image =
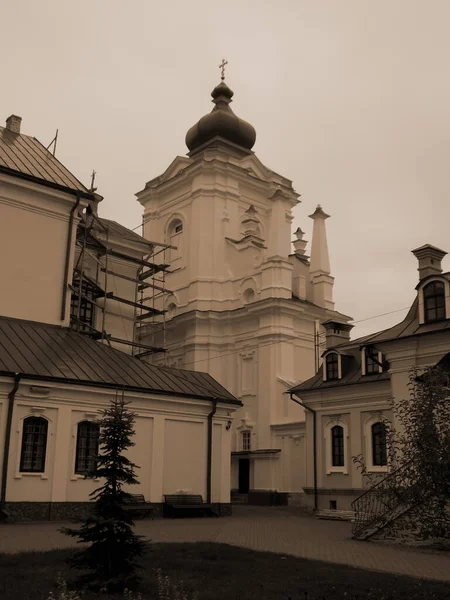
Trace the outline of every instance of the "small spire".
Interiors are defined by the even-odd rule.
[[[229,62],[224,59],[222,59],[222,63],[219,66],[219,67],[221,70],[221,81],[224,81],[225,77],[225,67],[228,63]]]
[[[302,240],[305,233],[305,232],[302,231],[300,227],[298,227],[294,234],[296,236],[297,240]]]
[[[330,217],[330,215],[326,214],[323,210],[320,204],[318,204],[313,214],[309,215],[309,217],[313,219],[320,218],[326,219]]]

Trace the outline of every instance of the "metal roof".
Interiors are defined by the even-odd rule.
[[[159,243],[150,241],[145,238],[139,234],[112,220],[98,217],[98,220],[106,226],[112,235],[122,239],[147,245],[148,246],[159,246],[164,247],[167,245]],[[101,233],[103,232],[102,228],[98,224],[94,222],[93,229]]]
[[[342,369],[342,377],[337,380],[323,381],[323,370],[321,366],[318,372],[311,378],[299,384],[288,390],[291,393],[299,393],[312,390],[333,388],[348,385],[363,383],[371,383],[382,380],[390,380],[390,375],[388,371],[384,371],[381,373],[366,375],[362,375],[360,359],[360,351],[355,349],[354,354],[347,353],[343,356]]]
[[[0,127],[0,170],[7,173],[14,174],[35,180],[41,183],[69,189],[91,195],[86,187],[35,138],[19,133],[15,133],[4,127]]]
[[[58,326],[0,317],[0,375],[11,375],[21,373],[28,378],[111,388],[123,388],[136,391],[209,399],[241,405],[242,403],[209,375],[204,373],[150,365],[134,357],[96,341],[83,334]]]

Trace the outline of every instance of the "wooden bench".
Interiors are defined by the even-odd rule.
[[[165,507],[169,515],[178,514],[179,516],[184,513],[201,513],[203,517],[207,513],[217,517],[219,516],[214,509],[212,504],[204,503],[201,495],[187,494],[173,494],[171,495],[165,495]]]
[[[123,509],[127,512],[139,514],[148,515],[152,518],[154,518],[154,510],[150,503],[146,502],[145,498],[143,494],[131,494],[124,497],[122,501],[122,505]]]

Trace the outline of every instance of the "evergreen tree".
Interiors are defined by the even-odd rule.
[[[128,512],[123,509],[122,501],[129,495],[123,489],[123,485],[138,484],[135,474],[136,466],[122,453],[135,444],[131,439],[135,432],[134,428],[135,414],[128,411],[122,394],[121,398],[117,397],[104,412],[100,421],[99,453],[92,477],[104,479],[104,484],[89,494],[95,502],[93,515],[89,517],[79,529],[65,528],[61,530],[64,534],[79,538],[78,543],[86,542],[90,545],[78,552],[69,561],[70,566],[85,572],[76,580],[79,586],[97,590],[103,589],[108,592],[121,591],[135,588],[140,579],[137,572],[140,567],[136,559],[144,554],[146,543],[132,529],[134,524]]]

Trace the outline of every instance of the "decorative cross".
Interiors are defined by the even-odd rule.
[[[91,186],[90,191],[92,192],[96,191],[97,188],[94,188],[94,185],[96,173],[94,169],[91,176]]]
[[[225,77],[225,67],[228,63],[229,62],[224,59],[222,59],[222,63],[219,66],[219,67],[221,70],[221,80],[224,81]]]

